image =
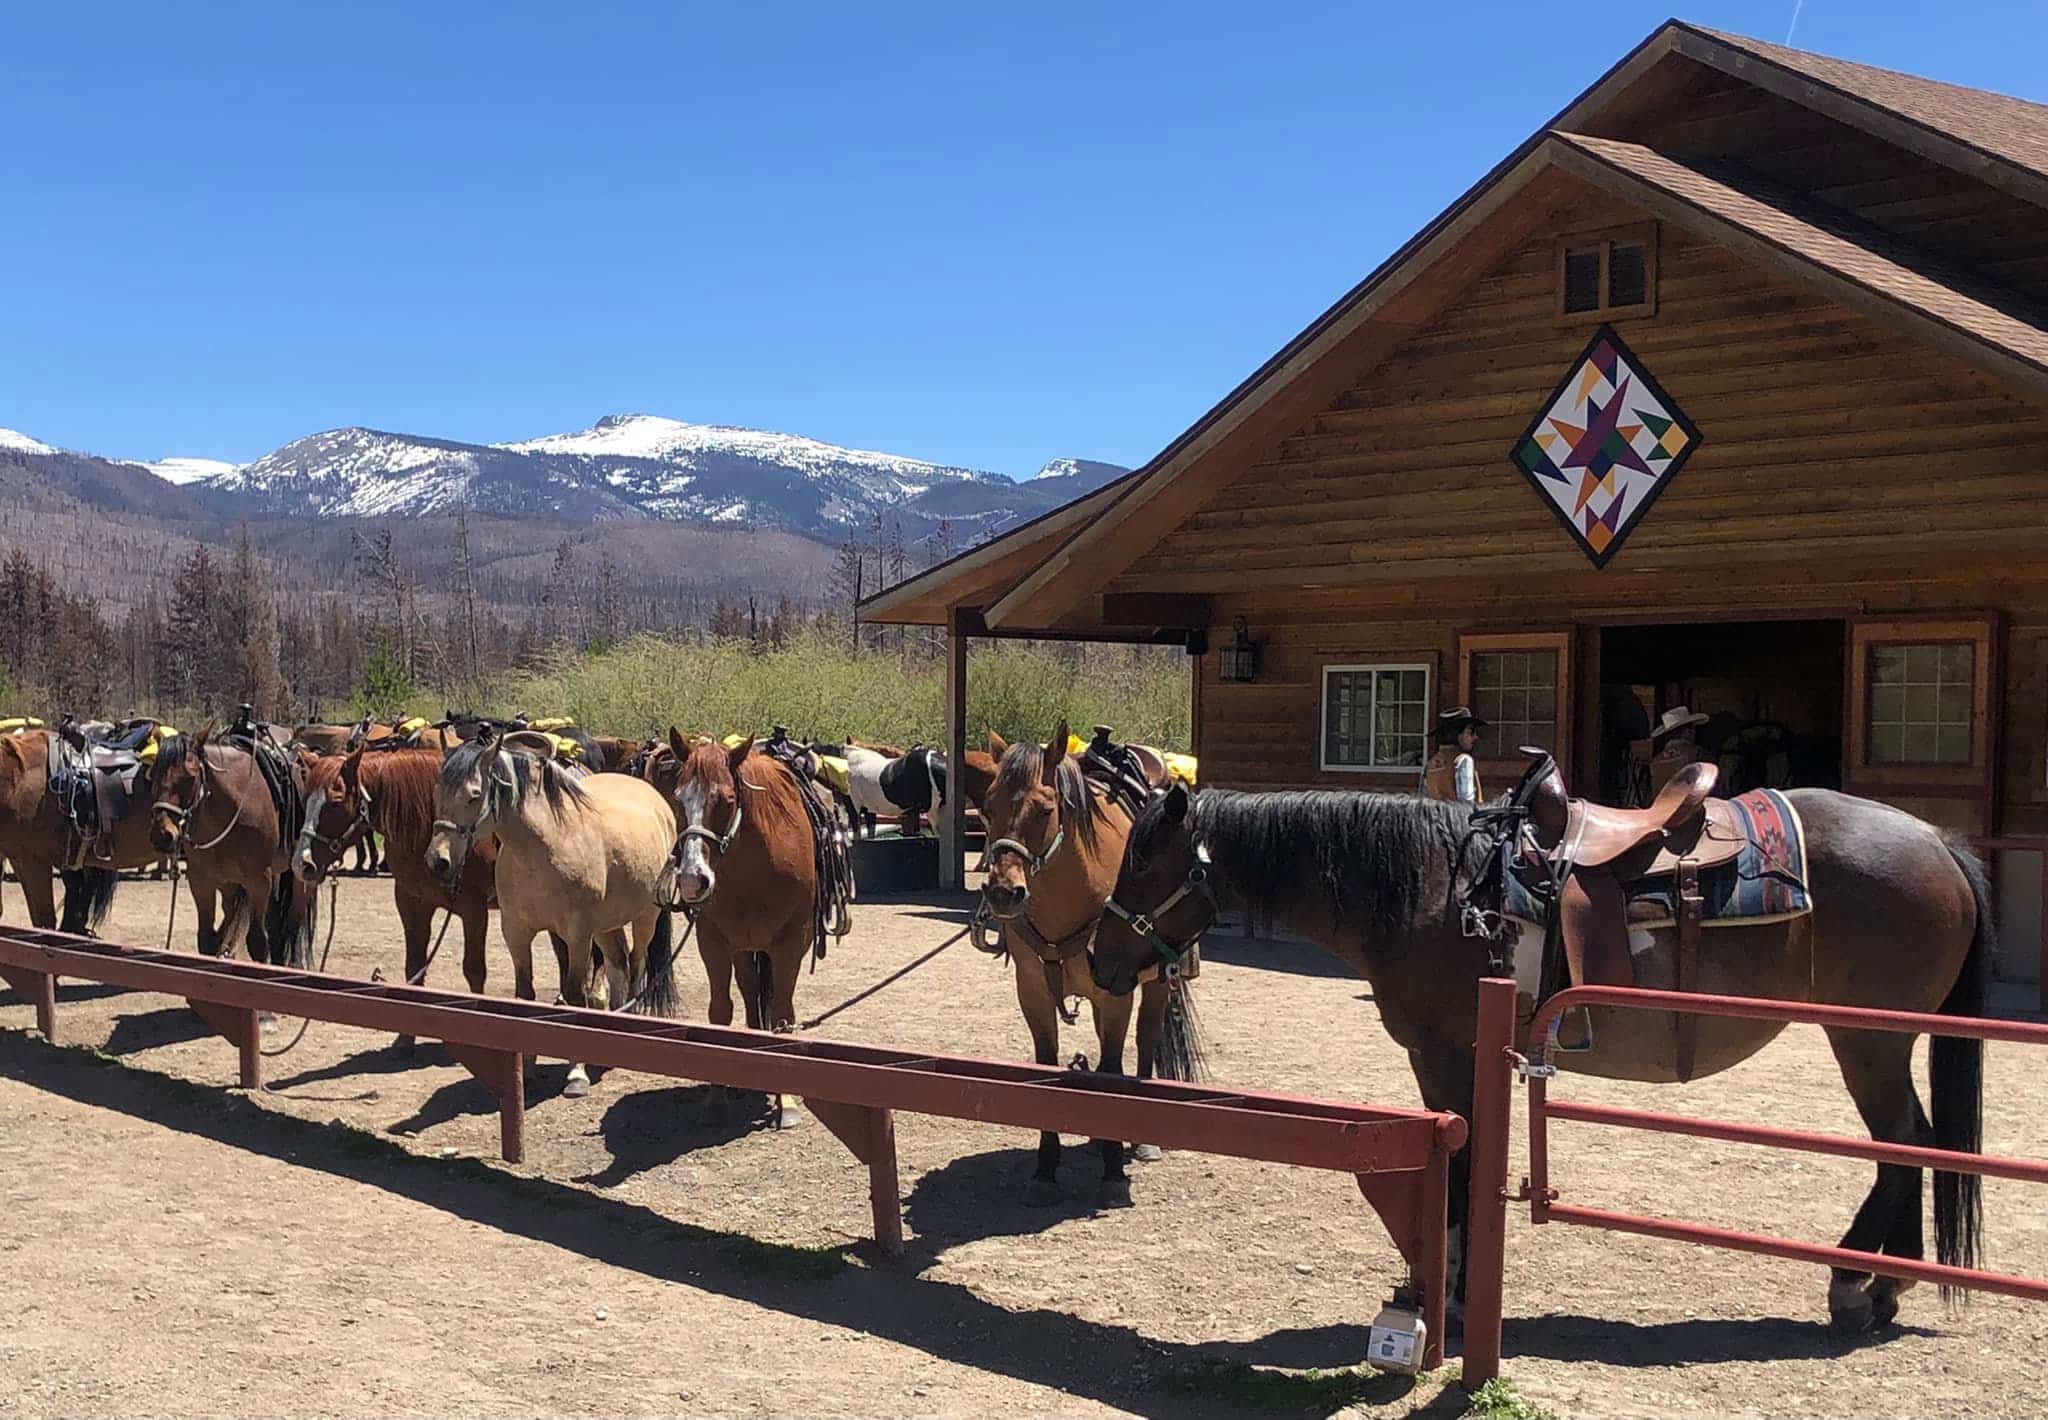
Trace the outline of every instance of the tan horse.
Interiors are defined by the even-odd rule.
[[[1098,920],[1113,890],[1134,814],[1131,803],[1088,775],[1068,751],[1069,729],[1063,720],[1046,745],[990,743],[1002,753],[983,811],[987,828],[987,874],[981,894],[987,914],[1000,928],[1002,946],[1013,967],[1018,999],[1040,1064],[1059,1064],[1061,1002],[1070,995],[1089,1002],[1099,1049],[1095,1070],[1120,1075],[1134,1004],[1137,1017],[1138,1077],[1195,1078],[1198,1062],[1190,1014],[1178,1009],[1172,1032],[1166,1030],[1171,1007],[1185,1007],[1184,985],[1161,978],[1148,982],[1136,996],[1105,991],[1092,980],[1088,951]],[[1036,1171],[1027,1187],[1027,1201],[1042,1205],[1058,1200],[1059,1135],[1042,1133]],[[1107,1202],[1128,1203],[1130,1189],[1120,1142],[1099,1140],[1104,1170],[1101,1190]],[[1136,1155],[1147,1162],[1161,1156],[1156,1146],[1140,1144]]]
[[[245,946],[251,959],[281,965],[308,966],[318,898],[309,889],[302,891],[289,869],[302,793],[304,760],[294,761],[289,811],[295,819],[282,819],[253,753],[246,745],[207,730],[195,736],[174,736],[161,741],[153,772],[155,801],[147,818],[155,856],[176,855],[184,860],[188,887],[198,915],[198,946],[205,955],[230,955]],[[225,915],[216,927],[216,913],[224,907]]]
[[[666,801],[651,785],[623,775],[576,775],[549,756],[546,738],[516,732],[501,739],[489,726],[446,756],[435,788],[437,813],[425,854],[428,868],[445,891],[458,889],[473,847],[480,837],[495,836],[498,846],[496,879],[504,938],[514,962],[516,994],[534,1000],[532,944],[541,931],[552,932],[567,945],[562,993],[572,1007],[593,1004],[596,955],[601,942],[608,1006],[668,1013],[674,1004],[672,915],[654,897],[675,837],[675,821]],[[579,1097],[589,1089],[586,1065],[573,1061],[564,1093]]]
[[[694,916],[697,944],[710,984],[708,1016],[714,1025],[730,1025],[734,1017],[732,986],[736,975],[749,1028],[783,1032],[796,1030],[794,992],[805,958],[819,942],[823,926],[812,828],[800,796],[809,792],[781,762],[755,751],[751,739],[731,750],[712,740],[689,742],[671,727],[668,753],[654,756],[645,773],[672,806],[679,831],[674,878],[677,897]],[[778,1111],[778,1127],[793,1127],[797,1115],[785,1099]]]

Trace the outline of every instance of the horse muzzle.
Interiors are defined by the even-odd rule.
[[[989,917],[1001,921],[1013,920],[1023,913],[1029,901],[1028,887],[989,883],[982,888],[982,897]]]
[[[675,876],[675,889],[678,900],[684,905],[691,908],[700,907],[711,899],[717,888],[716,872],[707,867],[700,870],[681,869]]]

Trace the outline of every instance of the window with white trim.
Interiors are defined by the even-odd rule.
[[[1323,668],[1321,768],[1328,771],[1367,772],[1414,772],[1420,769],[1428,752],[1429,667],[1422,664],[1333,665]]]

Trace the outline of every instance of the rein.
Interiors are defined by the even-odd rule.
[[[1210,861],[1207,846],[1197,840],[1194,846],[1195,863],[1190,867],[1183,883],[1159,905],[1149,911],[1134,911],[1124,906],[1112,895],[1104,909],[1114,915],[1150,946],[1161,961],[1164,975],[1170,980],[1180,975],[1183,961],[1220,912],[1220,905],[1210,881]],[[1200,896],[1208,905],[1207,919],[1194,931],[1176,940],[1165,935],[1159,925],[1162,918],[1191,896]]]
[[[172,818],[180,830],[174,856],[181,859],[191,852],[206,852],[219,845],[239,823],[247,805],[238,802],[226,827],[218,834],[203,844],[193,845],[187,842],[184,830],[210,795],[211,782],[204,750],[197,757],[199,769],[194,775],[199,789],[189,807],[169,800],[158,800],[152,804],[152,811],[163,813]]]

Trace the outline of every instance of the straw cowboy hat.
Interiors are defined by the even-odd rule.
[[[1678,731],[1707,723],[1710,717],[1704,713],[1692,712],[1683,704],[1667,710],[1654,727],[1650,737],[1653,742],[1661,740]]]
[[[1442,711],[1437,718],[1436,735],[1439,742],[1453,739],[1466,728],[1484,729],[1489,723],[1475,714],[1469,707],[1461,705]]]

